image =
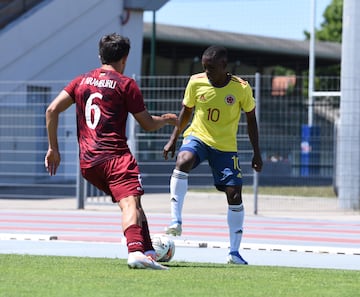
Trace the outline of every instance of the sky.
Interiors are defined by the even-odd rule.
[[[170,0],[156,12],[155,17],[157,23],[189,27],[231,32],[254,35],[289,39],[304,40],[305,38],[304,31],[310,31],[312,22],[311,23],[312,1],[315,1],[315,27],[319,29],[321,24],[324,20],[322,16],[326,8],[333,0]],[[144,22],[153,22],[153,12],[144,12]]]

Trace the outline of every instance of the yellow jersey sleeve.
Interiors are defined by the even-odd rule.
[[[194,108],[194,114],[193,119],[190,125],[184,132],[184,137],[192,135],[198,138],[208,145],[221,151],[237,151],[237,136],[238,126],[241,115],[241,111],[248,112],[255,108],[255,101],[252,94],[252,90],[249,84],[245,81],[237,77],[232,76],[229,82],[226,86],[220,88],[214,87],[210,84],[205,73],[201,73],[192,76],[189,81],[186,88],[183,103],[187,107]]]

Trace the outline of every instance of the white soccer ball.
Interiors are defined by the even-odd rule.
[[[156,234],[151,237],[153,246],[156,254],[156,261],[161,262],[169,262],[173,257],[175,253],[175,244],[173,240],[167,236],[163,234]]]

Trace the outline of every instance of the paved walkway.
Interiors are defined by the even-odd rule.
[[[360,270],[360,212],[338,210],[335,199],[286,197],[260,197],[258,215],[253,214],[254,204],[250,195],[245,195],[244,199],[247,212],[244,226],[245,230],[242,245],[242,253],[252,265],[263,265],[351,269]],[[0,253],[10,253],[50,255],[64,255],[125,258],[127,254],[120,225],[121,214],[117,206],[110,203],[96,204],[87,204],[84,210],[78,210],[76,199],[32,200],[0,199]],[[184,215],[183,236],[174,239],[177,249],[175,260],[224,263],[228,245],[226,218],[227,209],[224,195],[220,193],[198,193],[190,192],[185,202]],[[143,205],[148,216],[151,233],[162,233],[169,220],[169,200],[167,194],[148,194],[143,197]]]
[[[337,199],[331,198],[282,196],[259,195],[257,205],[257,215],[262,216],[298,218],[312,218],[316,219],[321,218],[325,219],[348,220],[360,221],[360,211],[356,211],[339,209],[337,203]],[[186,197],[184,205],[184,214],[213,214],[222,215],[226,214],[227,208],[226,199],[223,193],[217,192],[204,193],[194,192],[189,192]],[[77,201],[75,198],[71,199],[38,199],[0,199],[0,209],[65,210],[77,210]],[[169,194],[159,193],[161,194],[145,194],[142,199],[142,203],[146,213],[169,213],[170,209]],[[85,211],[117,211],[118,207],[110,202],[103,203],[89,203],[85,205]],[[245,208],[247,216],[254,215],[255,207],[253,195],[245,194],[243,198]]]

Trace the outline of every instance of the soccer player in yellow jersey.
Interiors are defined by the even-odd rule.
[[[242,237],[244,216],[244,209],[242,201],[242,178],[237,149],[237,132],[242,109],[244,111],[247,119],[248,134],[253,150],[252,166],[256,171],[260,172],[262,168],[262,160],[259,146],[257,122],[255,112],[255,101],[252,94],[252,90],[247,82],[227,72],[227,49],[221,46],[211,46],[204,51],[202,58],[203,73],[191,76],[185,91],[182,108],[179,114],[179,126],[175,127],[171,136],[163,151],[164,158],[168,160],[168,154],[174,157],[177,140],[180,134],[186,127],[193,115],[192,123],[183,133],[184,139],[176,159],[176,165],[170,180],[171,208],[171,224],[166,229],[166,233],[171,235],[180,236],[182,232],[182,211],[184,200],[188,187],[188,176],[190,171],[199,165],[202,161],[207,160],[212,170],[215,188],[226,193],[228,205],[227,221],[229,226],[230,250],[226,262],[236,264],[248,264],[240,255],[239,250]]]

